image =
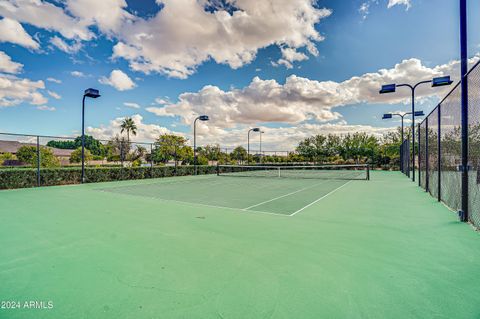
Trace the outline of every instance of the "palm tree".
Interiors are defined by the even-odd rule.
[[[131,132],[134,135],[136,135],[137,131],[137,127],[135,123],[132,118],[128,118],[128,117],[124,119],[121,125],[121,132],[122,134],[125,130],[127,133],[127,143],[130,143],[130,139],[129,138]]]

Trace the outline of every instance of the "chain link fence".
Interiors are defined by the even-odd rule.
[[[468,75],[469,94],[468,97],[468,118],[469,129],[468,136],[468,145],[469,149],[468,154],[468,160],[470,168],[469,173],[469,198],[470,218],[473,224],[480,228],[480,67],[471,71]]]
[[[136,142],[130,141],[129,137],[118,135],[108,140],[95,139],[86,134],[84,154],[85,161],[84,182],[102,182],[133,179],[141,179],[173,176],[194,175],[194,153],[192,147],[169,139],[153,142]],[[0,189],[5,189],[42,186],[73,184],[82,183],[82,154],[81,150],[82,142],[81,137],[70,137],[0,133]],[[232,148],[223,148],[219,146],[210,147],[210,149],[197,147],[197,174],[216,174],[216,164],[238,164],[247,161],[247,155],[240,153],[235,155]],[[292,152],[285,151],[251,150],[250,163],[286,163],[295,159]]]
[[[403,172],[406,176],[410,177],[410,165],[411,161],[410,142],[408,139],[403,141],[400,148],[400,161],[401,165],[400,166],[402,174]]]
[[[440,201],[444,202],[447,206],[456,211],[460,210],[462,206],[462,174],[460,169],[462,161],[461,86],[459,82],[427,117],[418,125],[419,157],[419,185]],[[465,77],[468,81],[468,101],[469,105],[468,114],[468,196],[469,220],[476,228],[480,228],[480,68],[478,62]]]

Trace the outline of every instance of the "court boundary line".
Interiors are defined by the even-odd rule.
[[[282,195],[276,197],[250,206],[242,209],[243,210],[248,210],[255,207],[274,201],[278,199],[286,197],[300,192],[314,187],[323,184],[324,184],[328,181],[323,181],[312,185],[298,190]]]
[[[168,199],[153,197],[138,195],[119,193],[117,193],[102,189],[98,191],[112,194],[146,198],[160,201],[177,203],[182,205],[195,207],[197,206],[214,208],[221,209],[225,209],[237,212],[238,213],[242,212],[243,213],[248,212],[253,213],[257,213],[287,217],[291,216],[288,214],[284,214],[254,210],[245,210],[241,208],[229,207],[225,206],[221,206],[191,202]]]
[[[302,211],[318,202],[332,194],[344,187],[352,182],[353,181],[350,181],[340,186],[326,194],[312,202],[308,204],[300,209],[289,215],[287,216],[291,217],[294,216]]]

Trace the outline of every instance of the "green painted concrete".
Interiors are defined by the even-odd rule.
[[[229,178],[213,176],[190,177],[0,191],[0,301],[53,301],[53,309],[0,309],[0,318],[291,318],[480,318],[480,236],[468,225],[459,223],[455,215],[399,173],[372,172],[372,181],[345,182],[312,180],[278,180],[254,178]],[[241,209],[303,188],[305,190],[245,211]],[[294,216],[287,215],[340,187],[344,186]],[[279,213],[275,216],[256,211]],[[218,208],[203,205],[227,206]]]

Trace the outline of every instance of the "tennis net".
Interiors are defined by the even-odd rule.
[[[222,176],[249,177],[265,177],[288,178],[302,178],[321,179],[344,180],[370,180],[369,165],[332,165],[310,166],[256,166],[234,165],[218,165],[217,170],[217,175]]]

